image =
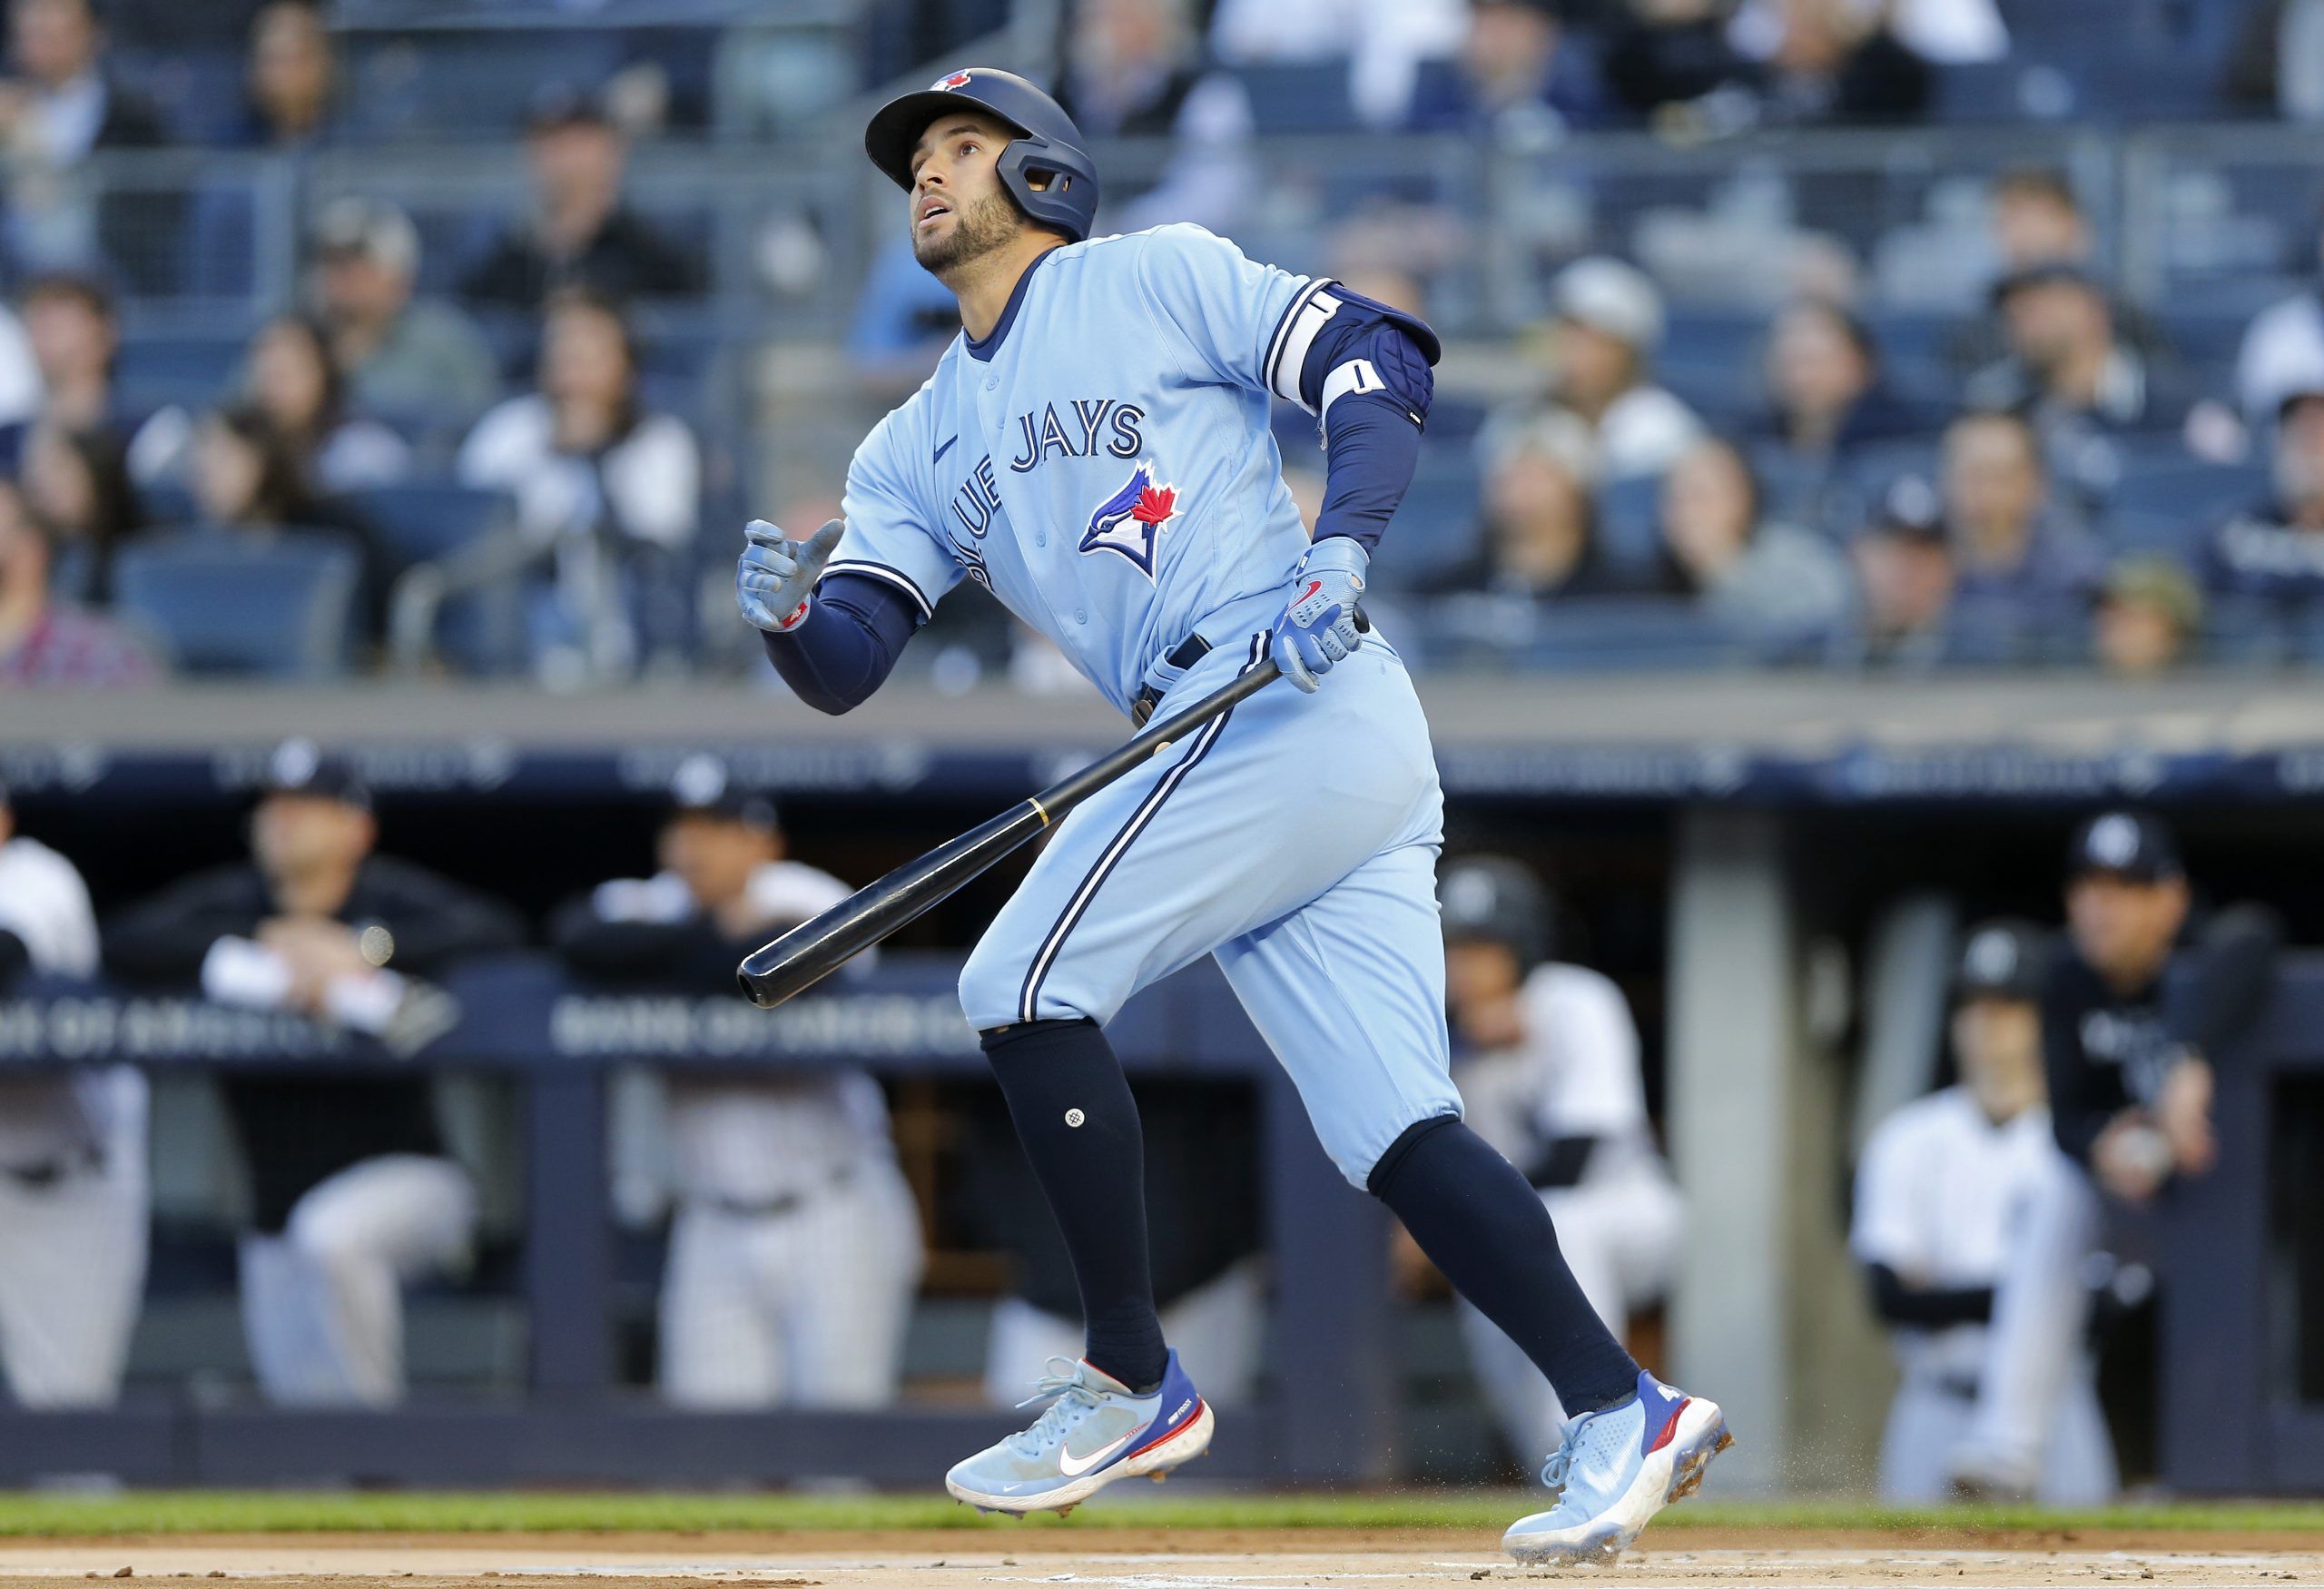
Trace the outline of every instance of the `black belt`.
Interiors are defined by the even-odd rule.
[[[781,1194],[768,1199],[750,1200],[720,1197],[706,1199],[712,1208],[725,1215],[746,1218],[761,1218],[784,1215],[797,1210],[822,1193],[846,1184],[853,1178],[854,1169],[851,1166],[840,1169],[817,1186],[805,1190]]]
[[[1190,633],[1164,658],[1166,665],[1177,670],[1182,676],[1212,649],[1210,643],[1198,633]],[[1142,728],[1147,724],[1164,692],[1150,684],[1142,686],[1132,704],[1131,716],[1135,725]]]
[[[92,1146],[67,1159],[30,1165],[0,1167],[0,1176],[28,1190],[45,1190],[79,1170],[102,1171],[105,1161],[102,1149]]]

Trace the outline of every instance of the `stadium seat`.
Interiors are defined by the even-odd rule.
[[[394,570],[440,558],[478,538],[501,521],[508,509],[506,497],[500,492],[447,482],[430,482],[379,487],[351,494],[348,499],[372,529],[376,540]]]
[[[215,334],[169,334],[136,333],[124,336],[117,359],[115,378],[122,396],[133,407],[156,409],[175,404],[197,410],[208,408],[228,391],[245,357],[246,336],[240,332]]]
[[[1638,476],[1616,479],[1602,486],[1598,493],[1598,538],[1601,553],[1615,569],[1632,575],[1653,568],[1659,551],[1659,477]]]
[[[257,676],[286,679],[327,677],[343,669],[352,601],[360,570],[359,554],[341,538],[305,531],[260,545],[211,531],[133,542],[114,560],[115,607],[142,621],[160,638],[177,668],[187,673]]]
[[[1392,578],[1400,572],[1408,586],[1414,577],[1460,561],[1475,552],[1479,531],[1480,482],[1475,469],[1462,459],[1426,460],[1417,471],[1382,541],[1382,555]]]
[[[2125,449],[2120,481],[2110,496],[2109,514],[2176,519],[2199,528],[2229,512],[2266,497],[2270,485],[2264,469],[2211,464],[2176,453],[2160,456],[2136,449]]]
[[[1358,125],[1348,88],[1349,63],[1344,58],[1308,62],[1267,63],[1242,66],[1236,71],[1248,95],[1255,130],[1261,133],[1293,134],[1347,131]]]

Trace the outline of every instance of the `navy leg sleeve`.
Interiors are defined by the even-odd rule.
[[[1538,1193],[1511,1164],[1456,1118],[1446,1114],[1412,1126],[1383,1156],[1369,1177],[1369,1189],[1392,1209],[1448,1281],[1528,1355],[1547,1377],[1570,1418],[1617,1402],[1635,1392],[1640,1368],[1588,1302],[1562,1257],[1553,1224]]]
[[[980,1040],[1005,1097],[1021,1144],[1059,1224],[1080,1290],[1087,1334],[1086,1360],[1140,1394],[1160,1384],[1167,1364],[1167,1349],[1153,1296],[1146,1213],[1141,1122],[1120,1065],[1098,1027],[1090,1021],[1044,1020],[986,1031]]]

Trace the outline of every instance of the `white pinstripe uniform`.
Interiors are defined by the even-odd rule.
[[[145,1081],[132,1067],[0,1080],[0,1361],[12,1397],[27,1407],[58,1407],[110,1403],[118,1394],[143,1289],[148,1243]],[[94,975],[99,960],[97,933],[86,889],[69,860],[31,839],[17,837],[0,846],[0,926],[24,941],[35,971],[74,976]]]

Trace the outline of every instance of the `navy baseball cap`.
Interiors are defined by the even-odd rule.
[[[2185,875],[2176,844],[2167,827],[2149,814],[2119,810],[2100,814],[2077,831],[2069,852],[2067,872],[2070,880],[2095,874],[2110,875],[2135,883],[2152,883],[2174,880]]]
[[[283,743],[270,756],[261,784],[261,795],[291,794],[330,799],[366,811],[372,809],[369,792],[351,761],[341,755],[323,751],[311,739],[297,738]]]
[[[675,814],[705,815],[739,823],[766,832],[774,832],[779,825],[776,809],[772,800],[741,785],[717,757],[701,753],[685,757],[673,774],[669,789]]]
[[[1962,1001],[1988,998],[2031,1001],[2038,998],[2048,939],[2031,923],[2014,920],[1994,920],[1977,925],[1965,939],[1953,985],[1955,997]]]

